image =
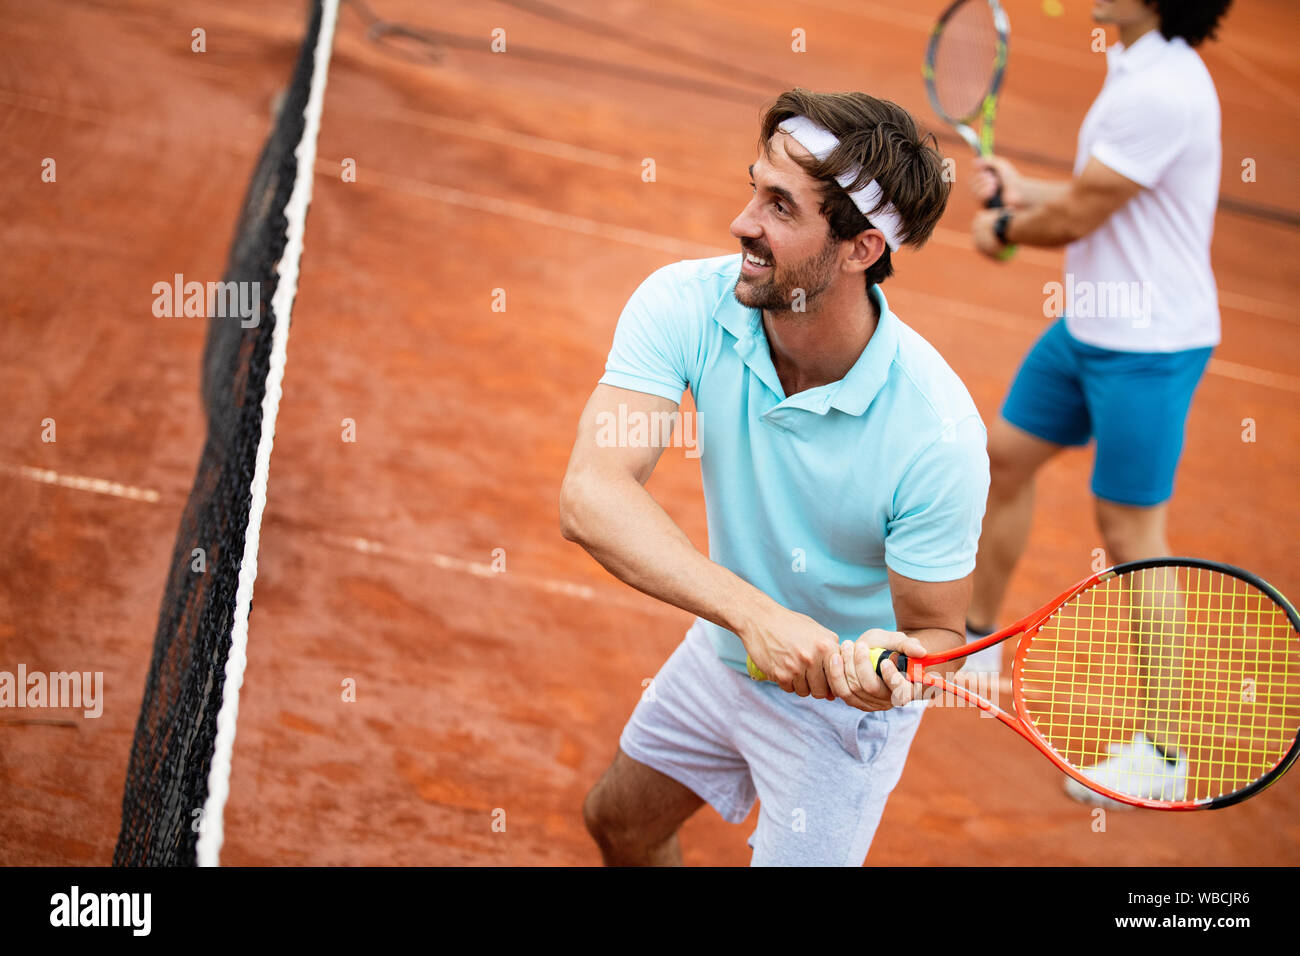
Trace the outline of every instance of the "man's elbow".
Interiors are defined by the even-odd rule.
[[[561,534],[566,540],[581,544],[583,540],[582,536],[581,509],[581,490],[579,478],[567,473],[562,483],[559,500],[559,520]]]
[[[1074,201],[1067,201],[1059,207],[1053,219],[1053,245],[1068,245],[1085,237],[1101,224],[1105,219],[1098,220],[1086,206]]]
[[[1098,217],[1094,215],[1073,215],[1064,220],[1065,244],[1070,244],[1085,238],[1104,224],[1108,216]]]
[[[1087,236],[1091,230],[1086,228],[1078,219],[1063,219],[1059,222],[1055,245],[1062,246],[1069,245]]]
[[[1103,226],[1124,204],[1112,196],[1073,197],[1061,219],[1067,244],[1083,239]]]

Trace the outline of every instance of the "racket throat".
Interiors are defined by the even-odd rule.
[[[979,136],[976,132],[970,125],[963,123],[957,123],[954,127],[963,140],[967,143],[975,154],[981,156],[986,155],[986,151],[982,149],[982,145]]]

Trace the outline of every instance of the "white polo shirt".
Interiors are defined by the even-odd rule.
[[[1167,352],[1217,345],[1220,339],[1219,309],[1210,253],[1221,166],[1220,107],[1213,80],[1198,54],[1181,38],[1166,40],[1157,28],[1144,35],[1128,50],[1118,43],[1107,50],[1108,74],[1080,129],[1074,171],[1077,177],[1092,158],[1145,188],[1092,233],[1066,247],[1064,302],[1067,327],[1074,338],[1099,347],[1120,351]]]

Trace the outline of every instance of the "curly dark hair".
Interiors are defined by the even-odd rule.
[[[1162,35],[1167,39],[1181,37],[1194,48],[1207,39],[1214,39],[1219,22],[1230,6],[1232,0],[1144,0],[1147,6],[1156,8],[1160,18]]]

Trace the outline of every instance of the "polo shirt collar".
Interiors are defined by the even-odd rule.
[[[1142,36],[1130,47],[1117,42],[1106,50],[1108,71],[1120,74],[1141,70],[1148,66],[1168,48],[1170,41],[1165,38],[1157,26]]]
[[[852,415],[862,415],[885,384],[898,350],[899,332],[899,321],[890,309],[883,293],[877,284],[870,289],[880,313],[877,327],[860,357],[841,382],[831,403],[833,407]]]
[[[771,358],[770,347],[764,330],[760,311],[741,305],[729,291],[714,312],[714,318],[736,339],[733,348],[746,365],[767,387],[779,401],[778,408],[801,408],[823,415],[831,408],[856,416],[864,413],[886,382],[898,347],[899,321],[889,308],[886,298],[878,285],[873,285],[870,292],[880,312],[877,326],[863,351],[849,372],[840,380],[786,397]]]

